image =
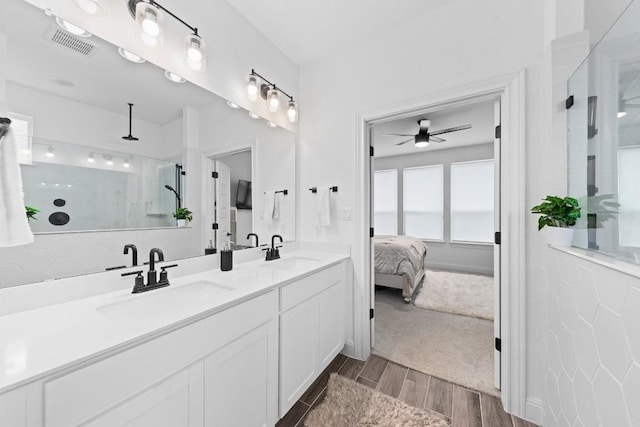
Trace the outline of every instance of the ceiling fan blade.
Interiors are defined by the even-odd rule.
[[[414,138],[412,138],[398,143],[395,145],[402,145],[408,142],[413,141],[414,141]]]
[[[386,133],[388,134],[383,134],[380,136],[407,136],[405,137],[415,136],[412,134],[408,134],[390,133]]]
[[[438,143],[445,142],[446,140],[442,138],[432,136],[431,134],[429,140],[430,142],[434,142]]]
[[[468,125],[463,125],[449,128],[437,131],[431,132],[429,134],[433,136],[442,134],[447,133],[455,132],[469,129],[472,127],[471,124],[466,124]]]

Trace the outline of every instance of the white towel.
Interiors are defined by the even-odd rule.
[[[283,193],[275,193],[274,198],[274,206],[272,219],[279,219],[280,217],[280,212],[281,208],[280,206],[282,199]]]
[[[266,191],[264,194],[264,219],[266,223],[271,223],[274,217],[275,203],[275,191]]]
[[[7,133],[2,137],[0,137],[0,247],[20,246],[33,242],[34,238],[27,220],[24,202],[24,198],[20,167],[18,161],[15,143],[12,131],[9,129]]]
[[[314,208],[315,206],[316,226],[326,226],[330,225],[330,188],[318,188],[316,194]]]

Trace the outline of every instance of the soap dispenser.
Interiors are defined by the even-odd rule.
[[[213,243],[211,239],[209,242],[209,245],[205,250],[204,254],[207,255],[215,254],[216,253],[216,249],[213,245]]]
[[[228,239],[224,244],[223,248],[220,252],[220,267],[221,271],[228,271],[232,270],[233,264],[233,253],[231,249],[231,243]]]

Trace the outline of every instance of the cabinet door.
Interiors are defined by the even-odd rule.
[[[314,297],[300,304],[281,314],[280,339],[280,416],[283,417],[315,379],[319,373],[317,369],[318,363],[318,305]]]
[[[345,343],[344,326],[344,304],[339,303],[344,300],[344,292],[343,281],[340,281],[324,291],[316,297],[318,306],[319,325],[318,340],[318,360],[320,364],[320,370],[324,369],[343,348]]]
[[[27,425],[27,401],[26,386],[0,395],[0,426],[22,427]]]
[[[202,391],[190,389],[189,376],[189,367],[139,393],[130,399],[87,422],[82,424],[83,426],[100,427],[125,426],[132,427],[158,427],[195,426],[194,422],[190,422],[190,399],[199,399],[202,395]]]
[[[277,343],[278,337],[277,322],[272,320],[221,348],[205,359],[205,373],[204,377],[205,391],[205,426],[235,426],[252,427],[273,426],[277,420],[278,371],[278,350]]]

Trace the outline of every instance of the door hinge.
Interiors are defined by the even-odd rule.
[[[374,147],[372,146],[370,146],[370,156],[373,157],[374,157]]]
[[[370,238],[373,238],[374,236],[374,229],[372,226],[370,229]]]
[[[218,227],[218,223],[213,223],[212,225],[212,229],[215,230],[216,230],[220,227]]]
[[[502,244],[501,243],[501,232],[495,232],[494,235],[494,243],[498,245]]]
[[[214,171],[213,173],[212,171],[212,178],[216,179],[216,178],[220,177],[219,176],[218,172]]]
[[[495,350],[501,352],[501,339],[499,338],[495,338]]]
[[[370,319],[373,319],[374,317],[374,310],[372,307],[370,310]]]
[[[565,103],[565,107],[566,109],[570,109],[574,104],[574,97],[575,96],[571,95],[566,99]]]
[[[501,138],[501,125],[497,125],[495,128],[495,138],[497,139]]]

